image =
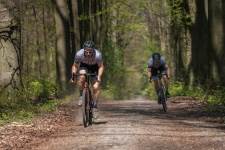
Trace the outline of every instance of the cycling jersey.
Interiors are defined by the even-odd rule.
[[[85,57],[84,54],[84,49],[79,50],[77,53],[76,52],[74,63],[79,64],[79,67],[82,68],[86,68],[89,72],[93,73],[97,73],[98,71],[99,66],[101,65],[103,61],[102,60],[102,56],[101,52],[100,52],[96,49],[94,49],[94,52],[92,57]]]
[[[165,60],[162,56],[160,59],[160,63],[157,67],[155,64],[152,58],[153,57],[151,57],[148,62],[148,68],[156,68],[157,69],[161,67],[165,67],[166,63],[165,64]]]
[[[148,68],[151,68],[151,71],[153,79],[160,73],[162,74],[166,74],[167,69],[166,65],[165,60],[162,56],[160,59],[160,61],[159,65],[157,65],[155,64],[153,59],[151,58],[153,57],[151,57],[148,62]]]

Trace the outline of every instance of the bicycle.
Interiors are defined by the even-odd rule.
[[[159,100],[163,107],[164,112],[167,112],[167,105],[166,101],[167,101],[166,89],[163,83],[162,82],[162,76],[161,72],[159,72],[157,73],[158,79],[156,81],[158,82],[159,88],[157,92],[157,95]]]
[[[91,81],[91,76],[96,76],[96,74],[92,73],[88,73],[87,70],[83,69],[82,69],[79,71],[79,75],[84,75],[85,77],[85,81],[83,90],[82,95],[82,109],[83,123],[84,127],[89,127],[87,126],[92,125],[93,119],[93,105],[94,107],[93,100],[93,91]]]

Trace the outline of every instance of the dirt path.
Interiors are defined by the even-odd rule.
[[[194,149],[199,150],[225,150],[225,124],[221,123],[215,116],[212,116],[205,111],[203,106],[193,101],[174,99],[173,102],[169,102],[169,112],[165,114],[162,110],[161,106],[156,104],[154,101],[140,100],[120,101],[108,102],[101,105],[100,118],[97,123],[90,127],[84,129],[74,118],[77,111],[71,111],[76,106],[66,106],[62,112],[70,110],[70,113],[63,113],[56,117],[64,116],[68,117],[62,117],[60,126],[46,136],[41,136],[32,141],[20,148],[24,149],[47,150],[71,150],[78,149],[91,150],[95,149],[106,150],[112,149],[113,150],[127,150],[125,149],[134,150],[143,149],[150,150],[190,150]]]

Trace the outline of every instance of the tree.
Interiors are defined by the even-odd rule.
[[[69,17],[68,6],[65,0],[53,0],[53,1],[55,8],[55,12],[56,32],[56,58],[57,78],[57,84],[58,82],[60,88],[62,91],[66,91],[67,87],[67,83],[69,80],[71,76],[72,52],[71,54],[70,44],[69,19]]]

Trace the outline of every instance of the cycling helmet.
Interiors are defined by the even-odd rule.
[[[158,61],[156,60],[160,60],[161,56],[160,54],[156,52],[157,53],[153,53],[152,55],[152,59]]]
[[[85,43],[84,41],[83,48],[90,48],[94,49],[95,47],[95,45],[93,41],[86,41]]]

